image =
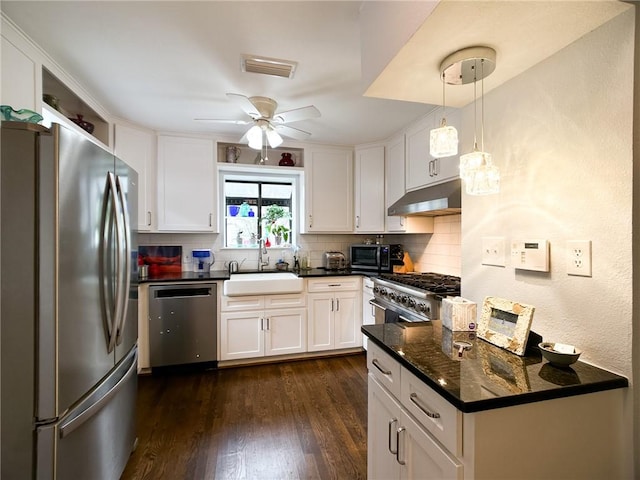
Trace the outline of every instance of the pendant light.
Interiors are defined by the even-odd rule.
[[[469,47],[454,53],[445,59],[441,65],[444,80],[451,84],[467,84],[473,82],[474,86],[474,144],[473,151],[460,157],[460,177],[464,181],[466,192],[472,195],[484,195],[498,193],[500,177],[498,168],[493,164],[491,154],[484,151],[484,78],[492,73],[495,68],[496,51],[488,47]],[[481,96],[481,150],[478,149],[477,138],[477,97],[476,92],[478,79],[481,80],[482,91]]]
[[[430,131],[430,155],[434,158],[443,158],[457,155],[458,151],[458,131],[452,126],[448,126],[446,123],[445,112],[446,108],[445,97],[445,84],[446,86],[444,71],[442,74],[443,96],[443,116],[440,127]]]

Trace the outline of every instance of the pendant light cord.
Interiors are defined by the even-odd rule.
[[[484,148],[484,69],[484,59],[481,59],[481,147],[483,152],[485,151]]]
[[[477,97],[476,93],[477,77],[477,72],[474,66],[474,151],[477,151]]]

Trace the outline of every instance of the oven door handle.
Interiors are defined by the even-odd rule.
[[[384,311],[386,311],[386,307],[383,306],[373,300],[369,300],[369,304],[376,308],[378,308]]]

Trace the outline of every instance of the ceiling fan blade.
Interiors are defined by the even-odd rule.
[[[240,125],[245,125],[253,123],[253,121],[251,120],[237,120],[225,119],[203,118],[194,118],[195,121],[201,121],[215,123],[220,123]]]
[[[250,100],[249,98],[241,94],[227,93],[227,97],[231,100],[246,113],[254,119],[262,117],[260,113],[256,107]]]
[[[288,137],[298,140],[305,140],[312,135],[311,133],[292,127],[284,125],[274,125],[274,128],[281,134]]]
[[[276,113],[273,119],[274,122],[281,123],[287,123],[299,121],[311,118],[316,118],[321,116],[320,112],[315,106],[311,105],[312,106],[308,106],[281,112]]]

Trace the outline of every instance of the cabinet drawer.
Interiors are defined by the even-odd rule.
[[[222,295],[221,298],[221,311],[229,312],[234,311],[243,311],[259,309],[263,309],[265,304],[264,300],[264,296],[246,296],[230,297]]]
[[[358,276],[346,277],[337,276],[339,277],[333,277],[318,279],[307,279],[307,292],[311,293],[318,292],[347,291],[345,290],[361,290],[361,277]]]
[[[306,306],[305,295],[294,294],[292,295],[269,295],[264,297],[264,306],[266,309],[277,308],[302,307]]]
[[[400,398],[400,374],[401,367],[399,363],[386,353],[382,349],[372,342],[369,342],[367,353],[367,367],[369,372],[373,375],[376,380],[397,398]]]
[[[462,455],[462,414],[450,403],[405,368],[401,366],[401,394],[400,399],[405,408],[417,419],[419,423],[451,452],[458,456]]]

